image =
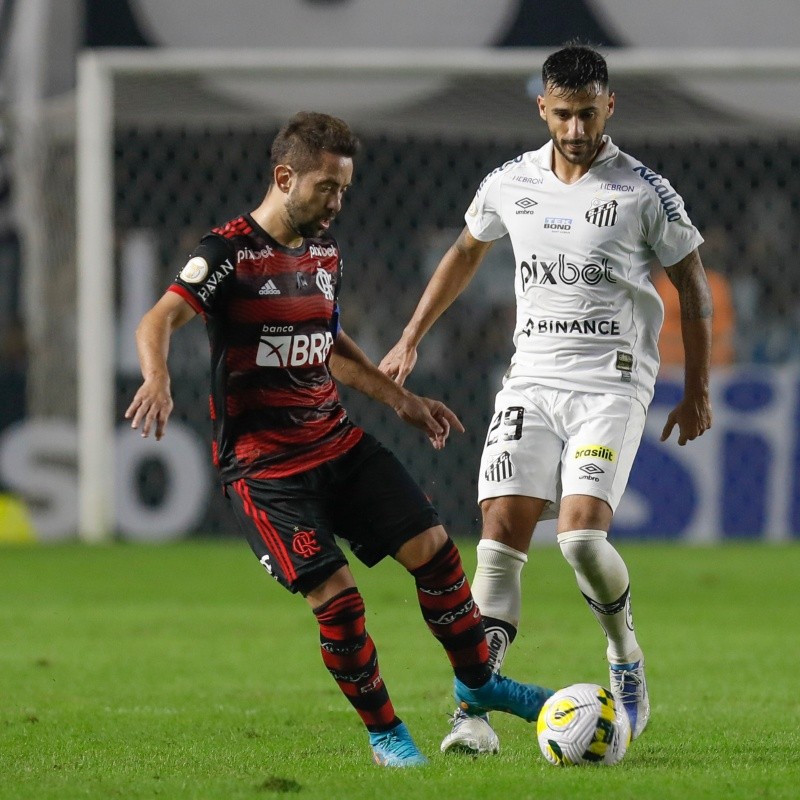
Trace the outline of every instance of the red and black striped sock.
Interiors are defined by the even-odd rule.
[[[356,587],[345,590],[314,610],[320,629],[320,641],[323,662],[343,693],[356,710],[370,732],[389,730],[399,722],[380,673],[375,646],[365,627],[365,605]]]
[[[446,543],[429,562],[411,571],[415,579],[418,597],[423,617],[433,634],[443,645],[457,677],[470,688],[475,688],[484,684],[491,675],[488,650],[481,613],[472,596],[470,586],[463,569],[459,552],[452,540],[448,539]]]

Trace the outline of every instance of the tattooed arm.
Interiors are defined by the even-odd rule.
[[[676,424],[679,432],[678,444],[683,445],[704,433],[712,425],[712,414],[709,396],[709,375],[713,305],[707,278],[697,248],[665,271],[678,292],[681,312],[681,329],[685,361],[684,394],[682,399],[669,415],[661,436],[662,441],[667,440]]]

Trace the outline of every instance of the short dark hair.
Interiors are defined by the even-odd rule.
[[[344,121],[336,117],[316,112],[299,112],[288,121],[280,130],[273,141],[271,149],[271,163],[273,168],[279,164],[289,165],[297,172],[309,171],[317,165],[321,153],[326,152],[345,157],[354,157],[360,146],[358,140]]]
[[[568,95],[577,93],[588,87],[596,87],[601,91],[607,90],[609,81],[607,65],[603,56],[591,46],[574,41],[570,41],[560,50],[552,54],[545,60],[542,70],[542,83],[545,90],[550,86],[555,88]]]

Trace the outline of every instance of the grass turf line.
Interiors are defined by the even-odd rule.
[[[153,547],[127,545],[2,548],[0,557],[0,800],[95,798],[251,798],[285,796],[339,800],[459,798],[617,798],[634,800],[796,798],[800,777],[800,702],[797,689],[800,545],[736,544],[704,548],[665,544],[619,545],[630,567],[636,628],[647,654],[653,713],[650,727],[617,768],[559,770],[547,765],[537,750],[533,727],[507,715],[492,715],[503,745],[498,757],[474,759],[438,754],[452,704],[448,662],[420,619],[411,578],[389,560],[369,571],[354,562],[354,571],[367,604],[367,623],[380,652],[382,671],[396,707],[432,763],[422,770],[388,771],[372,766],[363,727],[321,665],[315,623],[303,600],[284,592],[263,572],[243,542],[193,542]],[[535,549],[524,573],[523,623],[503,671],[515,677],[558,687],[581,680],[607,684],[603,636],[576,588],[571,571],[556,548]],[[474,567],[474,542],[459,542],[470,576]]]

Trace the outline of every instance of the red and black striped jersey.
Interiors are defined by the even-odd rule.
[[[265,478],[280,477],[305,471],[342,454],[359,440],[364,432],[349,420],[328,366],[331,348],[338,331],[338,295],[343,266],[336,241],[328,235],[305,240],[300,248],[286,248],[275,241],[247,213],[206,234],[169,289],[184,298],[205,320],[211,348],[211,416],[214,432],[214,459],[224,484],[245,477]]]

